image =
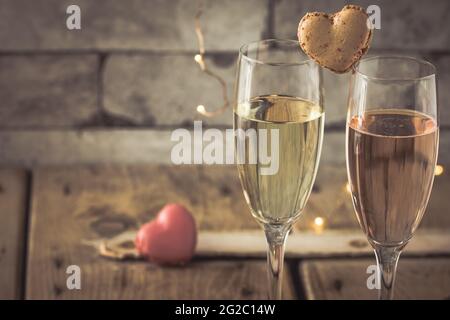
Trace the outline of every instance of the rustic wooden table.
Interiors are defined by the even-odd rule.
[[[263,235],[244,202],[236,171],[233,166],[183,166],[179,167],[160,165],[134,166],[98,166],[40,168],[30,171],[6,168],[0,171],[0,298],[61,299],[266,299],[265,245]],[[348,299],[375,298],[376,292],[366,287],[367,267],[375,262],[373,254],[357,224],[345,185],[347,180],[344,166],[322,165],[314,189],[305,212],[288,239],[285,276],[284,299]],[[417,234],[408,246],[400,260],[396,298],[429,298],[442,299],[450,297],[450,198],[450,175],[446,170],[443,175],[437,177],[427,213]],[[93,243],[133,230],[150,219],[166,202],[179,202],[186,206],[195,216],[200,232],[197,255],[191,263],[183,267],[161,267],[141,261],[115,261],[100,257]],[[66,268],[70,265],[79,265],[82,272],[82,290],[68,290],[66,286]],[[320,234],[313,231],[313,220],[318,216],[325,218],[325,228]]]

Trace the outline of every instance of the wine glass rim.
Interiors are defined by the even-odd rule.
[[[378,55],[369,57],[362,59],[352,67],[353,71],[362,77],[368,80],[385,81],[417,81],[429,79],[434,78],[436,74],[436,67],[430,62],[426,60],[414,57],[409,56],[397,55]],[[359,64],[366,62],[378,59],[378,60],[387,59],[392,59],[407,60],[416,62],[422,65],[426,65],[430,68],[430,72],[426,76],[408,77],[384,77],[372,76],[366,73],[362,72],[359,68]]]
[[[297,40],[287,39],[281,39],[269,38],[271,39],[266,39],[249,42],[244,44],[240,47],[239,52],[242,58],[253,63],[258,64],[264,65],[285,66],[298,66],[307,64],[313,61],[309,58],[307,58],[298,62],[266,62],[262,60],[249,57],[245,51],[249,49],[253,45],[272,42],[288,44],[296,47],[300,49],[300,45]]]

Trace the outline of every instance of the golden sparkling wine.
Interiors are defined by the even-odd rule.
[[[262,152],[270,155],[273,162],[277,155],[278,166],[276,171],[272,174],[261,174],[261,169],[266,166],[259,162],[253,163],[246,161],[238,164],[238,170],[245,197],[255,218],[262,223],[279,224],[286,224],[298,218],[306,203],[314,182],[318,166],[322,143],[324,120],[323,108],[309,101],[294,97],[277,95],[254,97],[249,103],[236,105],[234,112],[234,128],[246,131],[267,132],[267,152]],[[261,151],[261,144],[253,145],[246,139],[243,150],[247,161],[251,152],[260,155]],[[277,130],[278,134],[277,139],[271,139],[271,130]],[[237,155],[241,152],[237,146]]]
[[[434,176],[434,170],[437,158],[439,131],[435,120],[425,114],[410,110],[396,109],[385,109],[365,112],[362,116],[354,116],[348,124],[347,157],[349,181],[351,185],[352,199],[359,222],[369,239],[378,244],[389,246],[400,245],[411,238],[423,215],[430,195]]]

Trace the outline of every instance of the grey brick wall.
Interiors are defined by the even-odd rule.
[[[193,51],[198,49],[193,27],[196,8],[196,0],[24,0],[1,0],[0,23],[0,38],[3,50],[77,50],[93,49],[106,51],[111,50]],[[252,40],[258,39],[265,30],[268,11],[266,0],[205,0],[203,22],[205,26],[207,49],[235,51],[239,48],[240,44]],[[71,4],[78,4],[82,12],[82,31],[70,31],[65,28],[66,8]]]
[[[0,127],[4,129],[68,127],[77,127],[87,122],[97,113],[98,103],[98,56],[92,54],[58,55],[52,54],[14,55],[0,56]]]
[[[217,106],[221,104],[221,88],[219,84],[203,73],[194,61],[192,54],[140,54],[134,55],[112,54],[105,62],[103,81],[104,90],[103,95],[104,108],[108,113],[125,118],[136,125],[157,126],[181,126],[191,123],[196,119],[201,119],[196,110],[197,105]],[[212,70],[219,72],[226,79],[231,97],[235,73],[235,66],[236,56],[232,54],[222,54],[205,59]],[[230,125],[232,117],[231,109],[220,117],[204,119],[206,124],[213,125]]]
[[[20,162],[38,164],[40,158],[44,164],[46,152],[40,151],[31,156],[26,150],[52,150],[51,159],[66,159],[64,155],[54,154],[68,149],[55,147],[59,144],[73,147],[74,160],[104,159],[109,150],[119,150],[107,145],[119,141],[123,146],[143,148],[132,140],[141,137],[159,137],[157,142],[148,141],[144,149],[151,150],[151,143],[155,143],[156,154],[164,136],[157,133],[181,126],[190,127],[194,119],[202,119],[194,110],[199,103],[214,108],[222,103],[220,87],[216,82],[201,72],[192,58],[198,49],[194,30],[195,0],[0,0],[0,163]],[[230,98],[232,97],[237,49],[244,43],[264,38],[294,38],[299,19],[308,11],[338,11],[347,1],[333,0],[204,0],[205,7],[202,23],[204,27],[208,63],[213,70],[221,74],[228,84]],[[450,0],[423,1],[405,0],[356,0],[351,2],[365,6],[376,3],[381,9],[381,30],[376,30],[370,54],[395,53],[423,57],[436,64],[439,78],[439,101],[442,133],[442,146],[449,146],[450,118],[450,27]],[[349,75],[337,75],[324,70],[325,84],[326,129],[333,142],[343,138]],[[82,30],[70,31],[65,27],[66,9],[69,4],[78,4],[82,11]],[[231,111],[218,117],[205,120],[206,125],[223,128],[231,126]],[[329,152],[324,153],[323,161],[343,162],[343,152]],[[121,162],[128,156],[138,160],[153,159],[133,155],[131,151],[116,157]],[[449,152],[442,152],[442,161],[450,161]],[[339,145],[330,142],[329,150]],[[92,148],[93,141],[102,147]],[[141,132],[137,136],[129,132]]]
[[[343,6],[350,3],[359,5],[366,8],[370,5],[378,5],[381,10],[381,30],[375,31],[372,48],[377,49],[388,49],[409,50],[421,52],[436,51],[450,51],[450,28],[446,27],[450,18],[450,0],[431,0],[427,1],[407,0],[357,0],[353,1],[337,0],[277,0],[275,8],[275,33],[277,37],[286,38],[293,38],[296,34],[296,30],[292,28],[307,11],[319,11],[332,12],[340,10]]]

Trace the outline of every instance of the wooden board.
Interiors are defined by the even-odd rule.
[[[40,268],[33,268],[37,274],[29,274],[30,278],[27,298],[32,299],[173,299],[267,299],[267,290],[265,261],[244,260],[238,261],[194,261],[184,267],[161,267],[143,262],[120,262],[106,260],[98,257],[93,253],[85,254],[72,259],[67,256],[56,255],[48,256],[48,264],[40,263]],[[77,263],[81,269],[81,290],[68,290],[66,284],[67,276],[65,272],[66,264]],[[291,300],[294,296],[291,281],[288,274],[284,282],[284,297]],[[76,253],[72,250],[71,256],[76,257]]]
[[[320,234],[309,232],[300,232],[292,233],[288,236],[285,253],[286,258],[328,258],[337,257],[342,258],[373,257],[373,250],[363,233],[358,230],[327,230]],[[206,258],[217,257],[235,257],[242,258],[255,257],[262,258],[266,257],[267,247],[266,240],[263,232],[257,230],[243,231],[199,231],[196,253],[196,257]],[[401,255],[411,257],[436,256],[450,256],[450,233],[446,230],[435,230],[425,229],[419,231],[408,244]],[[131,230],[109,239],[96,239],[87,241],[86,245],[99,248],[103,242],[108,248],[124,253],[124,247],[128,248],[127,244],[133,242],[136,237],[136,230]],[[131,247],[127,251],[131,257],[135,249]]]
[[[336,230],[325,232],[319,235],[309,232],[295,233],[288,236],[285,253],[287,258],[337,257],[346,258],[373,256],[373,250],[363,234],[357,230]],[[200,233],[197,254],[202,257],[221,256],[250,257],[264,257],[266,253],[266,242],[263,233],[256,231],[250,232],[204,232]],[[403,256],[413,257],[422,256],[450,256],[450,234],[446,231],[435,231],[427,230],[427,232],[418,232],[408,244],[403,252]]]
[[[72,215],[77,219],[91,222],[93,235],[109,237],[127,229],[135,227],[154,218],[155,214],[167,203],[172,202],[183,204],[192,212],[200,229],[205,230],[235,230],[260,228],[248,212],[248,208],[244,202],[236,171],[228,167],[168,166],[162,165],[123,167],[125,166],[97,166],[71,167],[53,167],[34,171],[35,182],[34,207],[39,210],[42,206],[61,216]]]
[[[164,298],[266,298],[265,261],[197,261],[185,268],[159,268],[143,262],[115,262],[100,257],[95,249],[83,244],[87,241],[104,237],[111,237],[125,230],[131,229],[151,218],[162,205],[169,201],[181,202],[195,214],[199,227],[206,230],[249,228],[258,228],[249,214],[242,214],[243,208],[227,199],[241,190],[225,175],[208,168],[199,173],[195,167],[178,167],[170,170],[165,167],[120,168],[101,167],[39,169],[34,172],[32,205],[27,277],[27,299],[76,298],[116,299],[127,298],[143,299]],[[79,265],[82,275],[82,289],[71,291],[66,288],[66,268],[70,265]],[[205,197],[213,203],[218,196],[220,207],[205,206]],[[292,297],[292,290],[286,285],[286,297]],[[227,191],[220,190],[225,186]]]
[[[27,179],[25,171],[13,169],[0,169],[0,267],[0,299],[15,299],[20,298],[22,292],[23,259],[25,239],[25,222],[27,195]]]
[[[367,281],[369,275],[366,271],[369,265],[377,264],[374,257],[373,259],[343,260],[312,260],[303,262],[300,266],[300,273],[302,280],[307,299],[377,299],[377,290],[368,290]],[[402,257],[399,262],[397,279],[395,289],[395,299],[450,299],[450,258],[416,258],[412,259]]]
[[[247,251],[240,257],[251,255],[262,258],[265,253],[265,245],[259,227],[251,216],[243,197],[235,166],[184,166],[178,167],[161,165],[145,166],[120,166],[99,165],[79,167],[54,167],[35,170],[33,176],[33,190],[27,277],[27,298],[80,298],[84,297],[115,298],[130,296],[146,299],[156,297],[145,290],[135,293],[131,285],[126,287],[129,293],[123,292],[120,282],[109,286],[114,280],[114,270],[123,268],[125,283],[165,283],[159,290],[173,292],[186,271],[186,287],[193,286],[189,279],[195,279],[197,270],[207,278],[217,276],[207,274],[209,260],[197,261],[192,271],[181,269],[170,275],[174,278],[170,285],[166,285],[165,275],[170,269],[162,269],[161,274],[153,278],[153,273],[143,280],[128,279],[133,273],[147,273],[149,266],[142,262],[123,264],[119,262],[106,261],[98,257],[97,250],[85,243],[113,237],[127,231],[136,230],[139,225],[154,217],[155,213],[167,202],[177,202],[184,205],[193,212],[202,235],[248,231],[258,235],[250,242],[232,236],[228,241],[206,242],[218,246],[207,250],[217,251],[216,258],[233,255],[235,248],[230,249],[229,242],[246,247],[249,243],[258,243],[252,249],[256,254]],[[318,182],[307,208],[295,229],[294,236],[298,233],[297,242],[288,241],[288,256],[298,257],[325,256],[333,250],[340,256],[370,255],[370,249],[356,222],[345,188],[345,168],[325,167],[319,173]],[[448,253],[448,237],[441,237],[447,225],[441,224],[442,232],[436,237],[432,234],[425,233],[416,250],[416,254],[434,254]],[[64,286],[66,277],[65,270],[71,264],[80,265],[89,284],[84,292],[67,291]],[[307,221],[312,221],[319,211],[325,218],[325,232],[320,236],[303,231],[312,229]],[[240,270],[234,263],[217,260],[221,263],[212,267],[221,270]],[[252,268],[251,273],[260,274],[259,281],[266,285],[265,273]],[[340,242],[327,237],[335,231],[340,231]],[[438,215],[446,215],[445,206],[432,213]],[[437,190],[444,195],[448,185]],[[257,268],[263,269],[264,263],[261,259]],[[317,252],[316,243],[322,248]]]
[[[65,202],[74,200],[77,214],[87,214],[107,212],[120,215],[121,211],[128,216],[133,216],[138,224],[149,220],[166,202],[180,202],[189,208],[196,217],[200,230],[211,231],[260,229],[245,202],[235,166],[175,166],[159,165],[137,166],[98,166],[85,167],[54,167],[42,170],[61,180],[60,188],[66,188],[71,197],[61,197]],[[325,219],[325,230],[350,229],[360,230],[351,202],[350,195],[345,188],[347,180],[345,166],[323,165],[319,170],[314,188],[306,207],[294,229],[298,231],[314,230],[314,219],[319,216]],[[447,214],[449,203],[447,199],[450,192],[450,170],[446,170],[442,176],[436,177],[431,199],[420,228],[431,228],[450,229],[450,214]]]

